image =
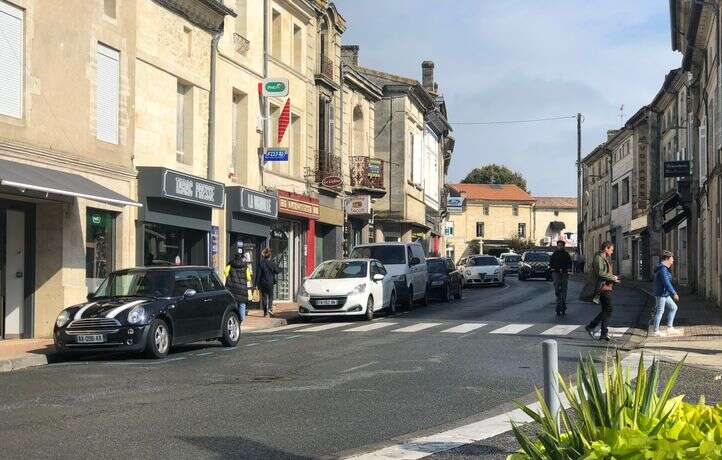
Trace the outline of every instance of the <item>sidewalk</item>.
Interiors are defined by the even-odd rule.
[[[19,339],[17,340],[0,340],[0,372],[8,372],[29,367],[46,365],[48,361],[48,356],[54,353],[53,339]],[[284,325],[298,318],[298,305],[294,303],[274,303],[274,318],[264,318],[262,310],[252,309],[247,311],[247,315],[242,324],[242,332],[271,328]]]
[[[648,330],[646,336],[643,335],[637,347],[649,350],[664,361],[677,362],[686,356],[685,364],[703,368],[722,370],[722,310],[710,302],[694,294],[680,294],[680,300],[675,320],[675,328],[682,330],[682,335],[656,337],[652,335],[652,331],[647,322],[651,316],[653,307],[653,297],[651,293],[651,283],[645,282],[628,282],[624,284],[632,285],[648,296],[646,312],[640,320],[639,328]],[[666,312],[661,324],[666,325]],[[659,329],[664,333],[666,326]]]

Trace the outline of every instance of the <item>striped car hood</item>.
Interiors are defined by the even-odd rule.
[[[115,318],[117,315],[134,307],[148,302],[148,299],[143,299],[123,297],[107,299],[82,304],[72,317],[75,320],[90,318]]]

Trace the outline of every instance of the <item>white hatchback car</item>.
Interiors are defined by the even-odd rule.
[[[330,260],[322,263],[314,271],[311,276],[304,280],[297,297],[299,304],[299,315],[303,318],[323,316],[364,316],[366,320],[371,320],[376,312],[386,308],[392,313],[396,311],[396,293],[392,277],[388,275],[385,268],[377,259],[349,259],[347,260]]]
[[[501,286],[505,283],[505,277],[502,265],[499,259],[490,255],[479,255],[475,256],[471,256],[460,261],[459,268],[464,278],[464,286],[470,286],[494,285]]]

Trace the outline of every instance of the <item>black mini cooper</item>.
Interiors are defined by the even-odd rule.
[[[240,337],[240,321],[238,307],[230,292],[226,290],[211,267],[181,267],[152,267],[121,270],[111,273],[101,284],[96,292],[88,295],[88,302],[66,308],[58,315],[54,329],[54,341],[58,352],[110,350],[146,352],[151,357],[164,358],[172,346],[206,339],[220,339],[224,346],[235,347]]]

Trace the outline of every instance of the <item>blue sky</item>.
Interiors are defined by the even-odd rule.
[[[658,91],[667,72],[680,64],[682,55],[671,51],[670,42],[668,2],[659,0],[550,0],[336,0],[335,4],[348,23],[342,42],[360,45],[360,65],[421,79],[420,62],[428,58],[435,62],[436,79],[447,102],[450,121],[467,122],[527,119],[583,114],[582,155],[589,153],[606,135],[606,130],[619,127],[619,108],[623,103],[625,119],[651,100]],[[524,174],[534,195],[576,195],[576,121],[570,119],[530,124],[455,127],[456,147],[448,178],[450,182],[459,181],[471,168],[488,163],[501,163]]]

